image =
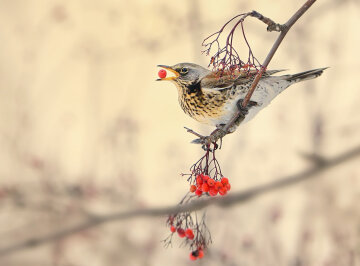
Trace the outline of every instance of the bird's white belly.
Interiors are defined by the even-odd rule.
[[[270,104],[273,99],[287,87],[285,83],[281,86],[283,84],[278,84],[275,88],[272,83],[261,80],[257,88],[254,92],[251,98],[251,101],[255,101],[259,104],[250,108],[248,113],[242,123],[246,123],[256,116],[257,113],[265,107]],[[213,120],[213,125],[225,124],[232,119],[234,115],[238,109],[236,104],[240,99],[244,99],[247,93],[242,93],[225,104],[224,109],[224,115],[218,118]]]

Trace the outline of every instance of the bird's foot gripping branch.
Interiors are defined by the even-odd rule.
[[[213,146],[214,149],[218,149],[219,145],[218,146],[217,142],[220,138],[220,141],[226,134],[231,133],[225,131],[220,128],[216,129],[208,136],[203,136],[200,134],[189,128],[185,127],[184,127],[187,131],[188,132],[198,137],[198,138],[193,140],[192,143],[197,144],[201,144],[204,151],[212,150],[211,146]]]

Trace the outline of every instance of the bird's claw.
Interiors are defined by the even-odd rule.
[[[198,138],[193,140],[192,139],[191,143],[196,144],[204,144],[204,139],[202,138]]]
[[[243,117],[244,117],[248,114],[249,110],[250,109],[246,106],[244,106],[246,107],[242,106],[243,99],[239,99],[237,103],[237,107],[240,112],[242,116]]]
[[[214,139],[212,135],[208,136],[195,139],[190,143],[197,144],[201,144],[204,151],[208,151],[213,152],[211,151],[215,150],[219,148],[219,145],[215,142],[218,141]],[[211,144],[213,144],[213,148],[211,148]]]
[[[257,102],[253,101],[249,101],[246,107],[242,106],[242,104],[244,100],[245,99],[239,99],[237,103],[237,107],[239,111],[240,111],[242,116],[245,117],[249,112],[249,108],[257,105]]]
[[[197,136],[198,138],[191,141],[191,143],[196,144],[201,144],[203,149],[206,151],[211,151],[215,150],[219,148],[219,146],[217,143],[218,139],[222,140],[222,138],[229,132],[225,132],[222,128],[218,128],[213,131],[209,136],[203,136],[197,133],[190,129],[185,127],[186,131],[193,134]],[[211,150],[211,146],[213,145],[213,147]]]

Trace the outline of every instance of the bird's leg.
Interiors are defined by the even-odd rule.
[[[242,104],[244,100],[245,99],[239,99],[236,104],[237,107],[240,112],[240,115],[238,116],[242,116],[244,119],[245,117],[248,113],[250,108],[257,105],[257,102],[253,101],[249,101],[247,105],[244,107]]]
[[[229,133],[233,133],[245,118],[245,117],[248,113],[250,108],[254,106],[257,106],[257,102],[253,101],[249,101],[246,107],[245,107],[242,105],[243,99],[239,99],[236,105],[239,111],[239,113],[238,117],[234,120],[233,124],[229,127],[228,132]]]

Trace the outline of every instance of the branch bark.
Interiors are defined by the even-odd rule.
[[[237,204],[245,203],[266,193],[278,190],[295,184],[317,176],[320,173],[335,167],[359,156],[360,156],[360,145],[339,155],[331,159],[320,159],[314,160],[314,166],[304,171],[297,174],[281,178],[271,183],[257,186],[247,190],[234,193],[225,197],[218,198],[200,199],[187,204],[165,207],[132,210],[124,212],[119,212],[100,216],[96,216],[78,225],[42,236],[31,238],[22,242],[0,248],[0,257],[5,256],[27,249],[50,243],[85,230],[90,229],[105,223],[140,217],[150,217],[163,216],[188,211],[194,211],[202,209],[210,205],[215,205],[224,207],[228,207]]]
[[[317,0],[307,0],[303,5],[285,24],[281,25],[275,23],[270,19],[265,17],[258,13],[253,11],[253,15],[252,16],[256,17],[268,25],[268,30],[276,30],[278,27],[281,32],[264,61],[260,70],[256,76],[249,90],[242,103],[242,106],[245,107],[247,106],[256,87],[261,77],[265,71],[274,55],[287,33],[290,29],[296,22]],[[233,118],[224,126],[223,130],[226,132],[233,126],[238,119],[241,114],[240,111],[235,113]]]

